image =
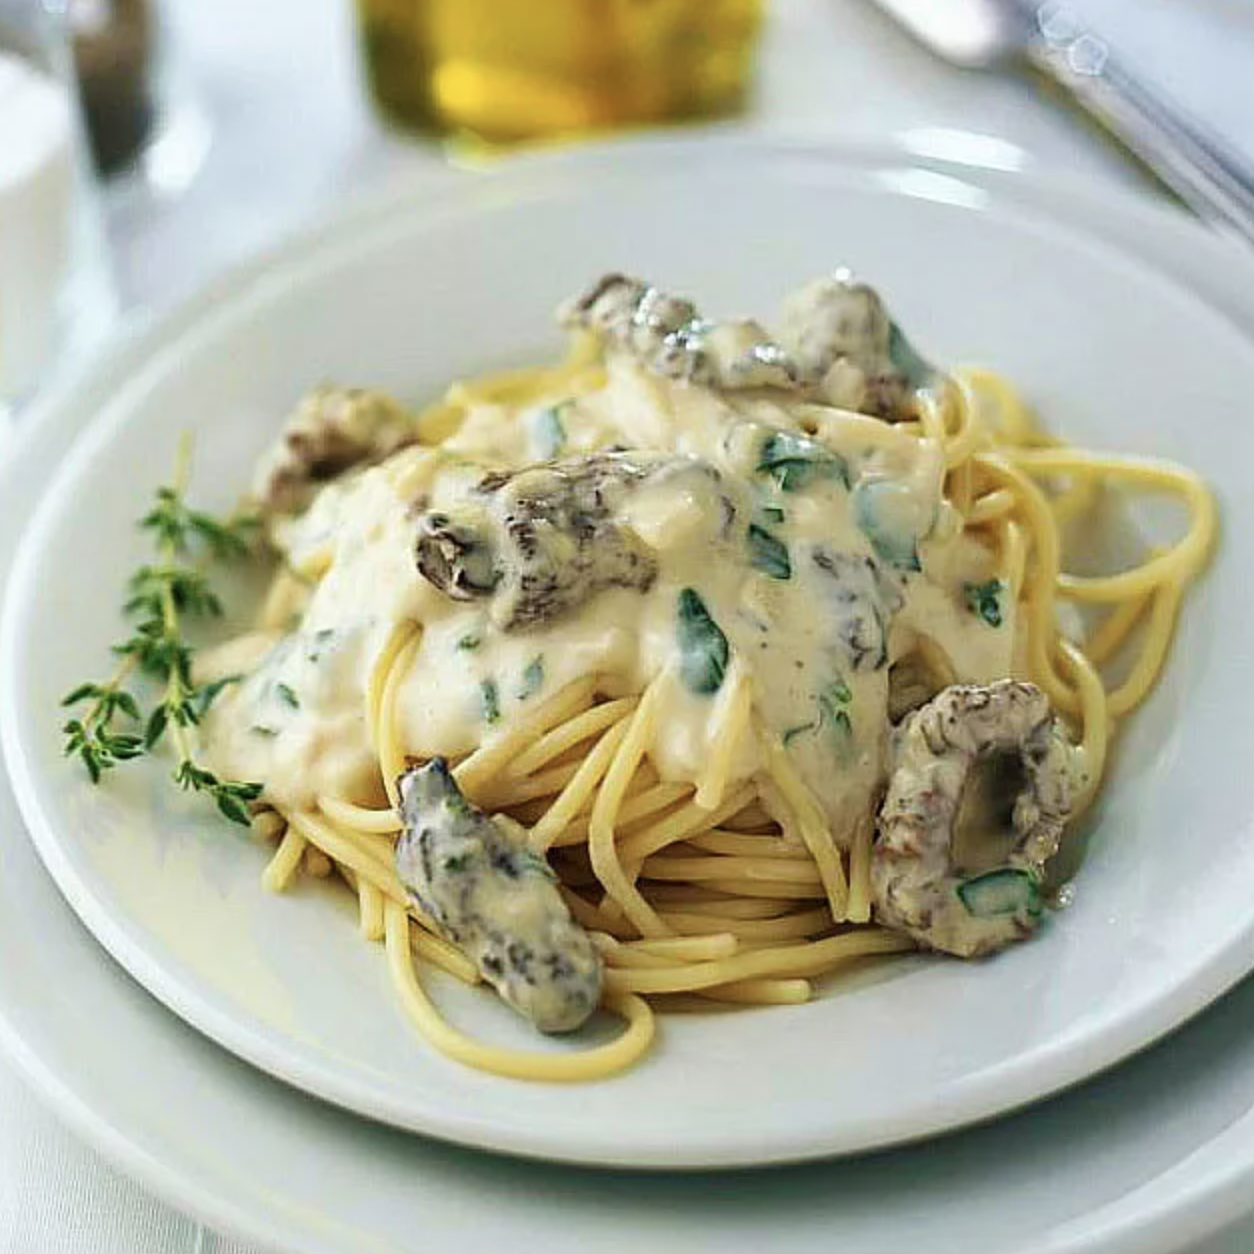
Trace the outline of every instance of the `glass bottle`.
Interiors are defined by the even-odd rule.
[[[761,23],[763,0],[357,0],[367,72],[375,99],[386,114],[403,125],[437,134],[466,134],[495,144],[601,131],[616,127],[715,117],[732,112],[742,104],[751,76],[753,53]]]

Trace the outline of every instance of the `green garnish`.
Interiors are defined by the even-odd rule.
[[[280,682],[275,684],[274,689],[276,694],[280,700],[292,710],[298,710],[300,707],[300,702],[295,692],[288,684]]]
[[[486,679],[480,683],[480,701],[482,716],[487,723],[494,724],[499,721],[501,715],[498,684],[492,679]]]
[[[185,620],[221,616],[222,604],[210,586],[204,566],[211,561],[247,557],[257,520],[242,515],[223,521],[189,507],[184,500],[191,456],[187,440],[181,444],[173,485],[158,489],[154,505],[138,524],[155,539],[156,561],[140,567],[130,579],[124,613],[135,626],[132,635],[113,649],[121,660],[109,680],[78,685],[61,702],[66,708],[88,703],[82,714],[64,723],[64,753],[80,759],[94,784],[118,764],[152,751],[168,734],[177,758],[173,779],[181,789],[207,794],[226,818],[246,826],[250,821],[249,804],[263,791],[260,783],[222,780],[195,762],[190,734],[223,689],[240,677],[232,676],[197,686],[192,679],[192,649],[184,635]],[[142,675],[161,684],[159,702],[147,713],[127,684]],[[132,721],[135,730],[119,730],[115,723],[120,717]]]
[[[751,563],[754,568],[777,580],[786,581],[791,578],[792,568],[787,546],[769,532],[756,524],[750,524],[748,528],[748,539],[751,557]]]
[[[888,346],[888,354],[892,364],[913,389],[918,390],[925,388],[931,384],[937,375],[936,369],[918,353],[896,322],[891,322]]]
[[[1003,620],[1000,597],[1005,587],[1001,581],[995,578],[983,583],[964,583],[963,587],[964,597],[967,607],[988,625],[995,628],[1002,626]]]
[[[98,783],[104,772],[119,763],[140,756],[144,751],[143,737],[136,734],[113,731],[113,721],[118,713],[138,722],[141,716],[134,696],[120,687],[124,676],[117,676],[106,684],[84,683],[69,693],[63,700],[62,705],[68,707],[87,700],[93,703],[82,718],[69,720],[62,729],[66,737],[65,752],[68,756],[80,755],[93,783]]]
[[[518,690],[518,700],[526,700],[540,690],[544,684],[545,674],[543,656],[536,656],[528,664],[523,673],[521,685]]]
[[[677,603],[677,638],[680,654],[680,674],[685,684],[692,692],[702,695],[712,694],[719,689],[725,676],[730,654],[727,638],[712,617],[698,593],[689,587],[680,592]]]
[[[840,749],[846,748],[852,735],[852,726],[850,718],[847,712],[843,710],[832,711],[828,710],[825,723]]]
[[[785,513],[784,509],[778,506],[770,505],[765,505],[760,508],[760,515],[769,522],[779,524],[785,522]]]
[[[842,678],[837,678],[825,688],[820,696],[820,702],[825,697],[831,702],[843,705],[848,704],[852,699],[852,693],[846,682]]]
[[[969,879],[958,885],[957,893],[968,913],[977,918],[986,918],[1023,913],[1036,918],[1044,911],[1040,888],[1037,878],[1026,870],[1008,867],[991,871]]]
[[[816,697],[819,709],[819,727],[827,729],[837,751],[842,754],[847,750],[852,738],[852,726],[850,716],[845,708],[852,699],[852,693],[845,681],[838,678],[819,692]]]
[[[845,680],[837,678],[814,695],[818,710],[817,717],[809,722],[791,727],[783,732],[782,739],[785,748],[800,735],[827,730],[837,752],[842,755],[848,750],[852,737],[852,723],[846,708],[852,700],[852,694]]]
[[[335,628],[323,628],[314,632],[311,638],[312,646],[307,652],[307,660],[315,665],[319,662],[337,634]]]
[[[469,633],[460,637],[456,644],[456,649],[460,651],[472,651],[479,648],[482,642],[482,638],[478,635],[473,633]]]
[[[536,412],[533,419],[532,434],[538,456],[542,460],[550,460],[556,458],[564,448],[567,436],[561,413],[573,403],[568,400],[557,405],[544,408]]]
[[[900,489],[896,484],[888,481],[861,482],[853,493],[853,510],[856,523],[866,536],[875,552],[883,561],[900,570],[916,572],[922,569],[917,547],[918,537],[894,518],[894,505],[899,497]]]
[[[848,487],[850,482],[848,468],[844,459],[821,444],[803,435],[784,431],[776,431],[767,436],[762,447],[757,468],[758,472],[770,475],[782,491],[791,492],[798,491],[818,481],[835,480]]]

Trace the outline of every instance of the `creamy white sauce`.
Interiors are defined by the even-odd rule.
[[[368,679],[396,623],[418,621],[424,635],[396,703],[402,738],[415,757],[464,755],[566,684],[594,672],[611,692],[636,692],[661,675],[662,701],[650,757],[663,778],[696,782],[702,773],[727,693],[696,692],[684,681],[676,626],[681,591],[693,589],[729,644],[731,665],[749,673],[758,718],[784,738],[799,770],[829,812],[836,841],[844,844],[871,806],[887,770],[889,667],[926,637],[962,682],[1013,674],[1014,606],[1001,597],[1002,626],[991,627],[969,606],[966,588],[992,577],[993,557],[963,533],[953,510],[942,498],[943,462],[938,448],[879,420],[765,393],[722,394],[650,375],[625,356],[611,355],[605,388],[572,401],[479,406],[440,450],[412,449],[324,489],[307,514],[278,532],[292,568],[318,581],[297,631],[278,640],[218,702],[205,724],[212,766],[231,777],[264,780],[268,796],[285,805],[310,805],[319,793],[337,793],[375,804],[383,798],[365,713]],[[657,563],[648,591],[612,588],[539,625],[508,631],[492,624],[487,600],[454,601],[426,580],[415,566],[415,514],[424,509],[455,510],[472,500],[485,472],[531,465],[540,451],[563,458],[615,447],[685,455],[693,465],[651,475],[625,494],[611,521],[640,540]],[[810,432],[843,464],[786,491],[762,465],[771,434]],[[744,738],[734,758],[733,783],[762,769],[752,737]],[[745,530],[750,523],[766,536],[756,551]],[[778,576],[781,547],[790,577]]]

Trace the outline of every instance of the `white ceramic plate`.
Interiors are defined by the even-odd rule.
[[[580,1162],[680,1166],[779,1161],[888,1145],[989,1116],[1041,1096],[1125,1057],[1207,1004],[1254,962],[1252,805],[1235,762],[1248,753],[1252,551],[1254,528],[1239,495],[1254,453],[1244,402],[1254,389],[1254,350],[1240,286],[1200,292],[1118,230],[1066,209],[1030,183],[968,181],[954,171],[741,143],[651,145],[519,166],[434,199],[400,199],[326,229],[149,337],[62,464],[33,522],[7,598],[0,677],[0,725],[18,798],[45,863],[85,922],[137,979],[206,1034],[286,1080],[365,1114],[465,1143]],[[666,1021],[656,1054],[631,1074],[603,1084],[563,1089],[488,1078],[440,1059],[413,1037],[393,1003],[379,952],[357,940],[346,903],[317,889],[275,899],[258,889],[262,852],[170,799],[158,773],[141,768],[93,790],[59,757],[59,695],[106,664],[120,585],[142,553],[130,523],[165,472],[181,428],[198,433],[197,498],[217,507],[229,502],[278,416],[310,382],[329,377],[425,396],[460,374],[552,350],[546,311],[591,274],[616,265],[700,294],[711,310],[764,311],[796,282],[843,261],[877,282],[914,337],[939,360],[980,359],[1007,369],[1058,428],[1075,439],[1181,458],[1205,472],[1220,490],[1229,523],[1220,560],[1188,612],[1167,682],[1126,734],[1076,904],[1038,940],[985,965],[911,960],[886,979],[830,994],[806,1007]],[[520,1041],[528,1039],[488,997],[445,990],[451,1013],[475,1029]]]
[[[166,1013],[104,955],[58,897],[24,835],[11,791],[0,784],[0,1044],[71,1126],[148,1186],[220,1229],[293,1252],[344,1254],[438,1246],[468,1254],[489,1254],[526,1232],[530,1243],[558,1254],[615,1254],[645,1248],[719,1249],[724,1254],[805,1254],[838,1243],[861,1254],[913,1254],[921,1247],[981,1254],[1176,1254],[1246,1211],[1254,1187],[1254,992],[1244,987],[1190,1028],[1119,1071],[1024,1115],[929,1146],[803,1169],[680,1179],[575,1171],[484,1159],[339,1114],[244,1067]],[[1117,199],[1081,197],[1038,183],[949,167],[946,173],[993,189],[1133,247],[1254,332],[1254,305],[1239,261],[1188,223]],[[150,350],[144,338],[120,351],[90,379],[32,413],[17,461],[0,465],[0,582],[7,576],[21,531],[69,441],[105,400],[138,368]],[[181,312],[165,331],[176,334],[216,306],[239,278],[214,288]],[[1193,1254],[1237,1254],[1254,1242],[1254,1227],[1247,1225]]]

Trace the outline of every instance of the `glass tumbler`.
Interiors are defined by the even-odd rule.
[[[63,367],[102,338],[116,311],[105,253],[95,182],[88,162],[63,7],[54,0],[0,0],[0,411],[11,411],[56,369]]]

